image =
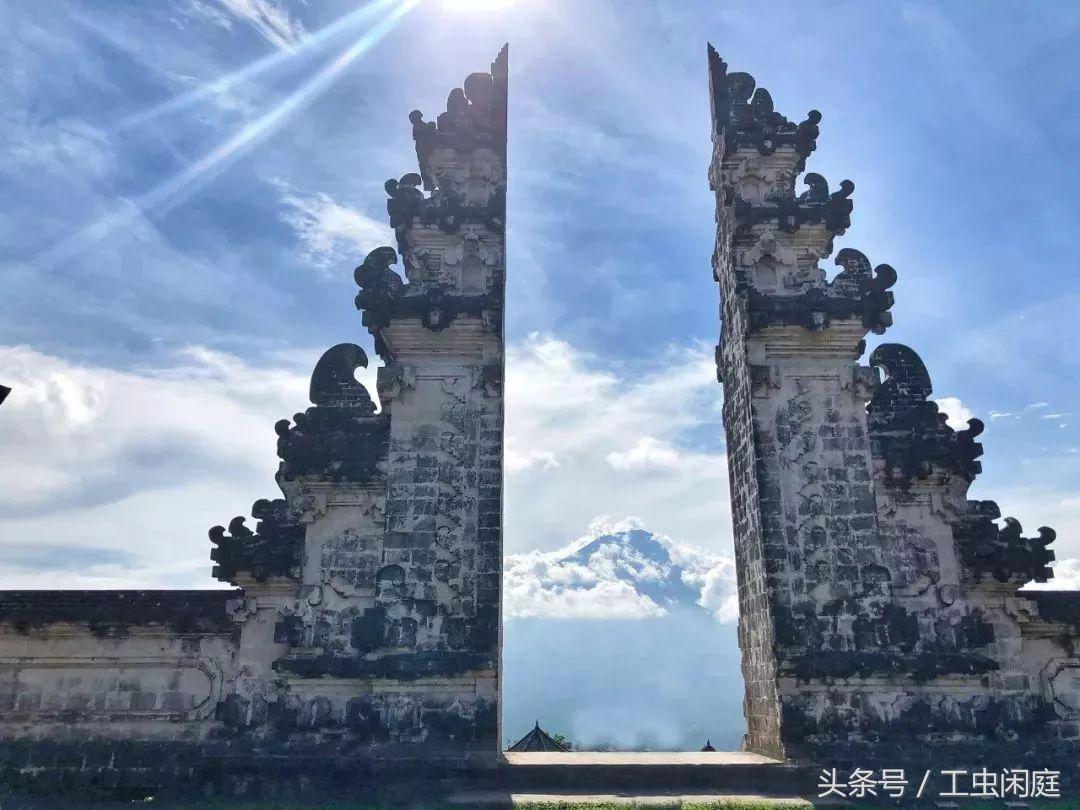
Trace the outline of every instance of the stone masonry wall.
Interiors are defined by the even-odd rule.
[[[767,596],[766,562],[763,556],[761,513],[758,507],[759,499],[755,429],[750,407],[751,383],[746,343],[739,337],[745,333],[747,314],[744,299],[735,292],[740,281],[734,274],[718,272],[729,265],[734,221],[718,207],[716,251],[713,260],[721,295],[721,319],[724,329],[717,351],[718,378],[724,385],[723,418],[726,434],[731,504],[734,527],[736,563],[738,568],[739,642],[742,653],[742,672],[745,685],[744,714],[747,725],[747,744],[752,750],[782,756],[778,746],[779,722],[771,604]],[[714,168],[721,165],[725,143],[714,138]],[[710,173],[710,182],[714,189],[719,189],[721,178]]]
[[[731,477],[749,749],[807,762],[906,765],[928,760],[951,767],[1032,761],[1074,767],[1078,736],[1076,643],[1080,594],[1052,593],[1030,596],[1017,589],[1030,580],[1047,581],[1053,532],[1045,528],[1029,539],[1011,518],[1000,527],[996,504],[967,500],[967,489],[980,469],[979,420],[954,431],[932,401],[929,373],[911,348],[885,342],[860,366],[868,332],[883,333],[890,325],[896,272],[847,247],[835,256],[840,270],[830,281],[819,264],[850,224],[854,184],[844,180],[834,192],[819,174],[802,175],[806,191],[796,194],[796,182],[815,146],[821,114],[814,110],[798,125],[775,112],[769,94],[744,73],[733,73],[709,47],[714,151],[709,180],[716,195],[718,224],[714,268],[722,299],[722,334],[717,361],[725,392],[724,417]]]

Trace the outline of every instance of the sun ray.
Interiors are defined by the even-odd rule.
[[[123,130],[143,124],[155,118],[182,110],[225,92],[241,83],[254,78],[277,67],[300,59],[309,58],[323,48],[369,19],[393,7],[400,0],[372,0],[364,5],[342,16],[328,25],[305,37],[297,47],[286,50],[277,50],[239,69],[151,107],[123,118],[115,126],[115,130]]]
[[[167,210],[187,199],[221,172],[228,163],[276,131],[293,115],[328,90],[346,68],[385,37],[407,14],[424,0],[394,0],[397,4],[393,10],[359,37],[349,48],[342,52],[269,112],[246,125],[237,133],[176,174],[127,204],[122,210],[111,213],[89,224],[67,239],[38,255],[34,261],[39,268],[47,269],[78,254],[88,244],[102,239],[147,212]]]

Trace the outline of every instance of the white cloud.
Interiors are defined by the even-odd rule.
[[[44,544],[67,544],[130,551],[137,557],[129,567],[67,575],[59,584],[44,570],[37,573],[41,585],[209,585],[206,528],[247,510],[256,498],[276,495],[274,422],[307,406],[307,382],[319,350],[293,351],[270,367],[254,367],[232,356],[200,347],[190,347],[157,366],[127,371],[78,365],[23,346],[0,347],[0,367],[13,391],[0,412],[0,442],[6,462],[0,468],[0,543],[34,537]],[[640,513],[650,527],[673,533],[701,547],[722,547],[728,530],[726,463],[721,451],[679,451],[688,462],[657,475],[650,469],[614,470],[606,460],[610,452],[625,452],[626,436],[650,436],[663,446],[672,445],[682,431],[706,426],[719,435],[719,388],[711,378],[711,359],[705,349],[671,350],[656,371],[628,376],[603,369],[596,360],[551,337],[534,336],[510,347],[508,391],[508,469],[508,551],[561,547],[598,513]],[[642,614],[658,609],[646,600],[635,600],[614,582],[576,600],[590,600],[573,609],[601,614]],[[4,581],[25,584],[32,571]],[[362,373],[372,391],[374,367]]]
[[[234,22],[233,18],[215,6],[201,0],[190,0],[182,12],[185,16],[196,19],[200,19],[228,30],[232,30]],[[174,19],[174,23],[183,28],[182,20]]]
[[[513,474],[534,468],[549,470],[559,466],[558,461],[552,452],[543,450],[534,449],[518,450],[512,438],[507,440],[505,448],[505,467],[507,473]]]
[[[948,415],[948,425],[955,430],[967,430],[969,420],[975,417],[974,413],[957,397],[942,397],[934,400],[939,407],[939,411]],[[991,418],[995,418],[992,413]]]
[[[1063,590],[1080,590],[1080,558],[1065,558],[1053,564],[1054,576],[1047,584],[1048,589]]]
[[[606,458],[608,465],[617,470],[639,470],[650,469],[669,470],[677,468],[680,463],[680,455],[678,450],[669,444],[649,436],[639,438],[634,446],[625,451],[613,451],[607,454]]]
[[[318,357],[318,351],[292,352],[273,367],[257,368],[228,355],[195,346],[175,355],[167,365],[130,371],[77,365],[23,346],[0,347],[0,370],[12,391],[0,409],[0,579],[5,587],[211,587],[208,528],[247,511],[255,498],[280,496],[272,477],[277,467],[273,423],[306,407],[310,371]],[[87,563],[74,570],[63,561],[74,549],[83,549]],[[36,553],[29,557],[18,549],[32,539]],[[374,368],[364,371],[364,382],[373,390]]]
[[[283,186],[281,201],[286,207],[281,216],[284,221],[293,228],[303,246],[305,259],[312,265],[322,268],[338,265],[342,262],[358,264],[368,252],[382,245],[395,245],[395,239],[389,226],[371,218],[357,210],[341,203],[325,193],[302,195],[294,192]]]
[[[106,132],[78,120],[66,119],[44,122],[13,112],[5,123],[7,137],[1,153],[5,164],[18,164],[65,178],[77,173],[99,181],[116,169],[116,158]]]
[[[218,4],[235,17],[249,23],[269,42],[279,49],[293,50],[306,34],[304,27],[300,21],[293,19],[286,8],[276,0],[217,0]],[[192,5],[194,12],[226,28],[232,27],[223,21],[223,17],[205,4],[196,0]]]
[[[731,547],[726,458],[722,451],[721,388],[716,382],[712,349],[702,346],[672,348],[658,352],[651,363],[639,363],[631,367],[612,366],[551,336],[534,334],[508,347],[506,394],[509,475],[506,484],[506,539],[508,552],[558,548],[598,514],[638,514],[651,530],[664,532],[700,547],[716,549]]]
[[[1055,575],[1045,583],[1029,583],[1023,590],[1080,590],[1080,558],[1069,557],[1050,564]]]

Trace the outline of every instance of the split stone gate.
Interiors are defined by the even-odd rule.
[[[470,75],[432,122],[417,110],[410,115],[419,171],[386,182],[388,214],[398,245],[375,249],[356,270],[357,303],[383,365],[377,373],[381,411],[354,375],[369,359],[354,343],[335,345],[320,358],[311,378],[310,408],[276,424],[280,497],[255,502],[252,527],[243,516],[210,530],[214,576],[236,587],[227,591],[0,592],[0,775],[6,785],[41,779],[152,785],[270,771],[300,779],[387,763],[464,768],[490,768],[499,757],[502,525],[507,49],[483,72]],[[731,73],[709,47],[714,153],[708,176],[716,197],[717,236],[712,268],[720,290],[722,337],[717,354],[730,468],[749,750],[800,762],[909,762],[920,758],[1072,762],[1080,735],[1080,602],[1070,593],[1019,593],[1022,584],[1050,577],[1049,528],[1028,537],[993,504],[965,497],[979,468],[981,422],[955,432],[931,400],[930,375],[911,348],[882,343],[862,366],[866,335],[888,329],[897,273],[849,248],[835,255],[841,271],[830,281],[820,265],[851,222],[853,183],[831,191],[823,176],[802,172],[818,138],[819,112],[795,125],[774,110],[770,95],[745,73]]]

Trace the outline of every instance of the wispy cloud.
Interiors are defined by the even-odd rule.
[[[259,34],[276,47],[285,50],[293,50],[307,33],[301,21],[293,17],[284,4],[275,0],[216,0],[217,4],[235,18],[249,23]],[[195,12],[220,25],[231,28],[228,18],[202,0],[192,0],[191,4]]]
[[[304,257],[309,264],[319,268],[339,267],[343,263],[359,264],[366,253],[381,245],[395,245],[394,235],[388,225],[338,201],[325,193],[301,194],[284,185],[280,199],[284,207],[281,214],[282,220],[294,230],[303,250]]]
[[[341,77],[346,69],[381,41],[422,0],[401,0],[392,10],[372,25],[354,41],[259,118],[249,122],[202,156],[136,198],[95,220],[36,258],[38,265],[49,268],[79,253],[149,212],[161,213],[172,209],[217,177],[228,165],[279,130],[295,115],[329,90]]]

